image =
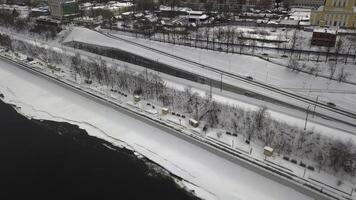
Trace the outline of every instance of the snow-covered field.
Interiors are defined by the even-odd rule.
[[[284,199],[310,199],[310,198],[294,190],[264,177],[217,156],[203,149],[144,123],[139,120],[129,117],[113,109],[59,86],[54,83],[17,68],[0,60],[0,92],[4,94],[6,102],[18,105],[21,113],[30,117],[59,121],[64,121],[76,124],[87,130],[89,134],[111,141],[115,144],[128,146],[141,154],[158,163],[173,173],[198,186],[195,190],[198,196],[208,199],[269,199],[273,200]]]
[[[291,92],[305,96],[314,99],[318,98],[320,102],[334,102],[338,107],[346,109],[350,111],[356,111],[356,94],[353,93],[356,91],[356,85],[342,83],[319,77],[317,77],[302,73],[297,74],[279,65],[271,63],[255,57],[242,55],[235,55],[172,45],[126,36],[119,36],[166,52],[216,68],[245,76],[250,75],[256,80],[281,88],[291,88]],[[76,28],[71,32],[64,42],[77,41],[111,47],[117,48],[167,64],[195,73],[202,74],[213,79],[220,80],[220,74],[202,69],[194,65],[186,63],[164,55],[144,49],[122,41],[113,39],[87,29],[81,28]],[[305,108],[309,105],[294,100],[239,81],[224,76],[223,81],[267,96]],[[344,91],[341,93],[334,93],[328,92],[338,90]],[[322,91],[318,93],[312,93],[313,90]],[[87,37],[81,37],[84,33]],[[300,88],[300,92],[295,90]]]
[[[215,92],[218,93],[213,95],[213,98],[222,103],[227,103],[231,105],[235,105],[242,106],[248,109],[256,109],[256,106],[252,105],[249,103],[245,103],[234,100],[235,97],[231,98],[227,98],[225,92],[219,94],[216,90]],[[308,123],[308,127],[317,127],[314,129],[320,131],[329,135],[337,135],[337,137],[345,138],[349,138],[350,136],[349,134],[330,128],[318,125],[319,124]],[[302,120],[296,120],[296,118],[290,116],[282,113],[274,112],[269,111],[273,117],[281,120],[291,124],[295,124],[301,128],[305,122]],[[326,174],[320,175],[322,174],[317,174],[317,179],[321,180],[325,180],[330,185],[335,185],[336,182],[333,177],[327,177],[330,176]],[[174,83],[178,80],[174,80],[174,82],[167,82],[170,87],[183,89],[187,83],[185,82],[178,84]],[[293,171],[297,173],[302,177],[303,170],[298,168],[298,166],[292,166]],[[228,144],[231,144],[231,139],[230,141],[228,137],[224,137],[219,139]],[[202,90],[198,89],[193,89],[197,92],[204,95],[206,88]],[[277,158],[277,160],[273,160],[283,165],[285,164],[281,158],[279,162]],[[235,145],[243,146],[243,141],[239,143],[236,141]],[[261,150],[261,148],[254,147],[254,152]],[[169,80],[173,80],[171,76],[166,79]],[[197,83],[190,83],[188,84],[193,84],[195,88]],[[349,191],[348,185],[345,190],[345,191]],[[214,133],[212,133],[212,137],[216,137],[216,135],[214,136]],[[66,72],[67,67],[63,68]],[[345,134],[345,137],[341,135]],[[244,150],[248,150],[248,148]],[[111,61],[114,62],[114,60]],[[107,59],[110,60],[112,59]]]
[[[302,73],[295,73],[286,68],[276,64],[268,62],[257,57],[216,52],[186,47],[163,43],[127,36],[115,35],[157,49],[209,66],[242,75],[249,75],[259,81],[288,90],[289,88],[293,91],[300,89],[297,93],[307,96],[316,98],[319,94],[319,100],[329,101],[333,102],[337,105],[343,107],[356,111],[356,95],[354,94],[356,90],[356,86],[335,81]],[[315,94],[312,90],[318,90],[323,92]],[[332,93],[335,91],[344,91],[341,93]],[[158,61],[163,62],[160,57]],[[120,48],[120,46],[115,47]]]
[[[238,106],[247,109],[256,109],[260,106],[265,105],[269,108],[270,112],[274,118],[302,128],[304,127],[304,123],[305,113],[295,110],[279,106],[272,103],[260,101],[252,98],[224,91],[220,92],[220,90],[213,88],[214,94],[214,99],[220,102]],[[337,138],[343,138],[344,140],[348,140],[350,136],[347,132],[353,132],[352,127],[346,128],[345,125],[339,126],[339,124],[322,118],[313,117],[308,120],[308,127],[321,132]],[[94,59],[97,55],[87,52],[70,48],[65,46],[62,46],[55,41],[44,41],[38,38],[37,40],[22,34],[13,33],[12,36],[18,40],[20,40],[35,44],[36,46],[40,46],[44,48],[49,48],[52,50],[72,56],[77,52],[87,59]],[[182,90],[187,86],[192,87],[197,92],[202,95],[209,91],[209,87],[201,84],[185,80],[165,74],[160,75],[170,87]],[[138,71],[146,70],[142,67],[104,57],[101,57],[109,64],[113,66],[119,65],[128,66],[131,70]],[[71,30],[62,31],[60,38],[65,38]],[[68,71],[66,64],[63,63],[62,70]],[[9,34],[8,30],[0,30],[5,33]],[[338,129],[328,128],[328,126],[336,127]],[[346,132],[340,131],[336,129],[347,130]]]

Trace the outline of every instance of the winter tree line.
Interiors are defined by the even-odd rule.
[[[278,154],[294,156],[300,158],[305,158],[313,162],[319,169],[330,170],[337,172],[343,171],[354,176],[356,171],[356,153],[354,144],[350,141],[343,141],[327,137],[313,130],[304,130],[276,120],[269,115],[266,107],[261,107],[256,111],[243,109],[238,107],[217,102],[208,95],[202,96],[188,88],[183,91],[178,90],[167,87],[164,81],[157,74],[149,72],[141,72],[143,73],[132,72],[122,67],[109,67],[103,59],[88,61],[80,58],[79,53],[76,56],[72,57],[71,66],[72,71],[84,78],[110,87],[111,88],[133,94],[140,95],[145,99],[178,112],[183,113],[192,118],[206,123],[207,128],[220,129],[236,133],[241,137],[248,140],[252,140],[262,146],[266,145],[273,147]]]
[[[266,44],[270,43],[269,48],[273,47],[279,53],[295,55],[298,60],[301,60],[303,55],[303,60],[310,60],[311,52],[309,52],[311,45],[311,37],[304,34],[302,30],[296,29],[292,30],[286,29],[283,33],[280,29],[278,34],[274,34],[276,37],[270,37],[272,33],[262,29],[250,30],[246,30],[231,26],[203,27],[187,29],[184,31],[176,31],[180,26],[170,28],[166,27],[149,27],[145,26],[137,30],[139,32],[149,36],[152,39],[165,42],[177,44],[186,45],[207,49],[211,49],[234,53],[254,54],[257,50],[263,52]],[[317,50],[312,54],[316,55],[316,62],[328,61],[331,56],[337,61],[340,56],[339,54],[349,54],[345,57],[354,60],[354,48],[353,42],[356,38],[354,35],[339,35],[335,45],[335,47],[330,47],[314,46]],[[321,60],[321,55],[324,55],[325,59]]]
[[[168,108],[173,111],[178,112],[205,123],[208,130],[211,129],[222,129],[236,133],[245,140],[250,140],[262,146],[267,145],[273,147],[277,154],[290,156],[305,159],[313,163],[320,171],[321,169],[331,173],[346,174],[354,176],[356,172],[356,149],[354,144],[350,141],[343,141],[338,139],[325,136],[313,130],[305,130],[274,119],[268,113],[267,107],[263,106],[256,110],[246,110],[236,106],[220,103],[211,98],[210,95],[200,95],[194,92],[188,86],[184,91],[168,88],[160,76],[155,73],[144,71],[140,73],[130,71],[126,66],[112,65],[108,65],[105,60],[99,57],[93,59],[83,58],[78,53],[74,55],[69,55],[64,52],[58,52],[51,48],[47,49],[33,44],[21,41],[13,40],[11,45],[14,50],[45,61],[49,63],[69,66],[72,73],[73,78],[79,76],[83,79],[92,82],[96,82],[107,87],[127,93],[139,95],[143,98],[154,103]]]
[[[301,62],[297,60],[298,59],[293,56],[291,56],[289,60],[287,65],[291,70],[296,72],[297,73],[302,71],[316,76],[321,76],[331,79],[329,80],[334,80],[340,82],[348,82],[353,81],[349,79],[352,75],[353,74],[345,70],[345,66],[339,66],[338,68],[337,62],[333,61],[329,61],[326,66],[326,69],[323,70],[326,72],[322,72],[321,68],[318,64],[310,66],[308,66],[305,62]]]

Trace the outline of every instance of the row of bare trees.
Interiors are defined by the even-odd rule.
[[[184,113],[187,115],[200,121],[204,121],[210,128],[219,129],[223,129],[234,132],[248,140],[253,140],[258,143],[271,146],[276,149],[277,154],[290,155],[308,160],[314,163],[318,168],[335,172],[341,171],[355,176],[356,170],[356,157],[355,147],[353,143],[349,141],[336,140],[320,134],[312,130],[305,131],[299,128],[277,121],[270,117],[266,106],[264,106],[255,111],[242,109],[234,106],[219,103],[209,97],[209,95],[202,96],[188,88],[183,91],[167,88],[163,80],[157,74],[149,72],[135,73],[125,70],[117,70],[117,67],[107,67],[101,60],[97,61],[93,60],[89,62],[85,61],[77,62],[79,55],[73,58],[72,67],[77,73],[86,78],[90,78],[102,84],[106,84],[113,88],[135,94],[141,95],[149,100],[161,105],[169,107],[173,110]],[[89,69],[91,76],[87,75]],[[102,77],[107,77],[104,82]]]

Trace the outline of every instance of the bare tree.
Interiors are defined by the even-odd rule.
[[[344,81],[343,82],[347,81],[348,78],[351,74],[347,72],[346,73],[344,68],[343,66],[340,70],[340,71],[336,78],[339,82],[340,82]]]
[[[300,65],[297,60],[296,60],[294,56],[291,56],[288,63],[288,67],[292,69],[292,70],[299,71],[300,69]]]
[[[298,38],[298,30],[294,30],[291,40],[291,54],[292,56],[295,50],[296,46],[296,45],[298,41],[297,42]]]
[[[268,108],[264,105],[265,106],[261,106],[255,113],[255,120],[256,126],[258,129],[262,129],[265,121],[268,116],[267,109]]]
[[[219,115],[220,109],[218,104],[214,101],[207,100],[207,106],[206,104],[207,110],[205,116],[206,116],[205,118],[208,124],[210,124],[211,127],[216,127],[219,123]]]
[[[336,69],[336,62],[330,61],[329,63],[328,61],[329,73],[329,77],[331,80],[334,76]]]
[[[340,52],[342,49],[343,42],[344,44],[342,37],[341,39],[341,35],[336,43],[335,50],[335,60],[337,64],[338,60],[338,56]]]

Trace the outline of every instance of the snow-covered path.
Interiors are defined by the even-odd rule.
[[[190,143],[166,133],[159,129],[146,124],[139,120],[132,118],[109,107],[104,105],[66,89],[52,82],[34,75],[2,61],[0,61],[0,92],[5,95],[6,102],[13,103],[21,107],[21,113],[41,119],[46,119],[60,121],[66,121],[77,124],[88,131],[89,134],[111,141],[120,145],[122,141],[140,153],[158,163],[168,170],[194,184],[200,186],[203,190],[195,188],[198,195],[208,199],[220,199],[224,200],[235,199],[245,199],[252,200],[256,199],[273,200],[284,199],[294,200],[311,199],[303,194],[237,165]],[[108,135],[118,139],[117,141],[108,137]]]

